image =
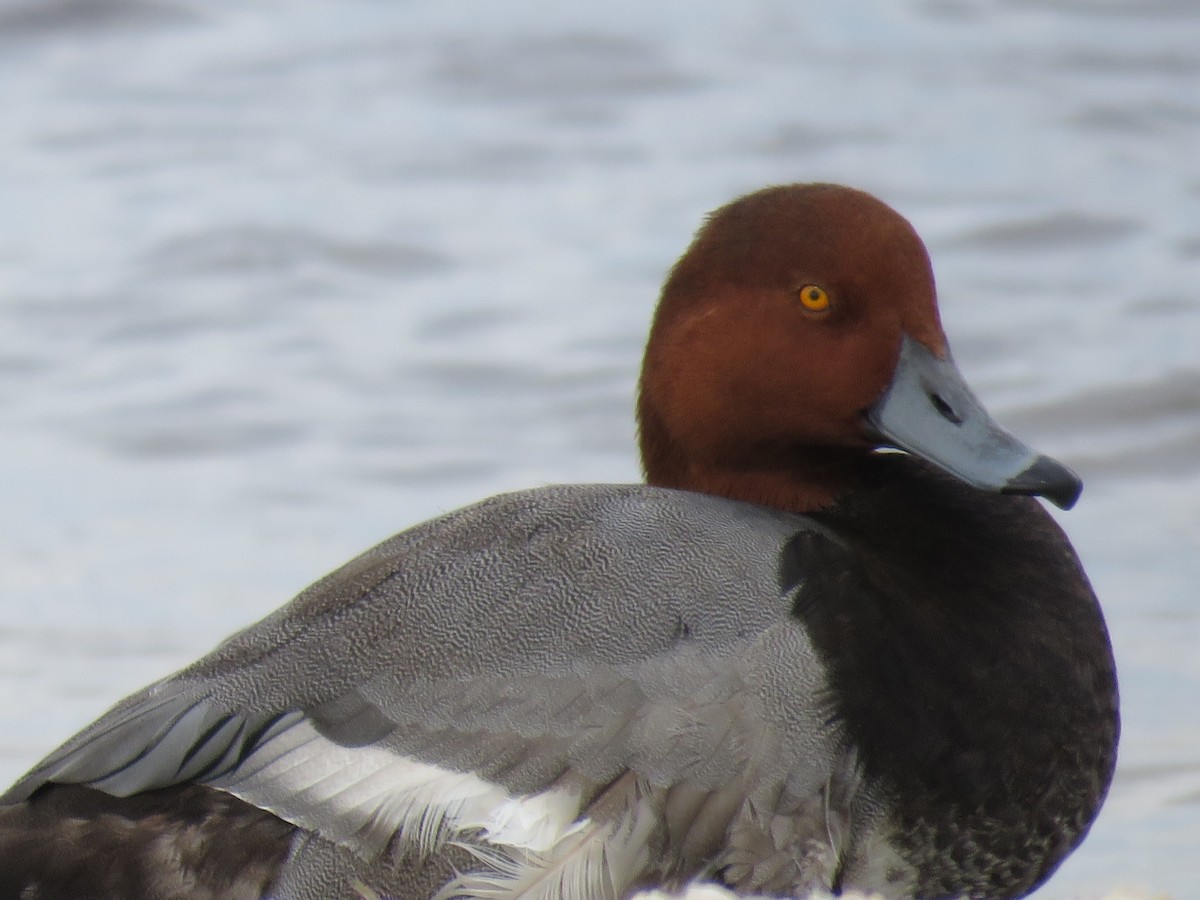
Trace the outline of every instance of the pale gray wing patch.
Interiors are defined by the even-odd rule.
[[[365,859],[375,859],[390,849],[395,838],[424,856],[435,851],[454,833],[478,830],[485,840],[539,851],[548,849],[573,828],[581,810],[583,788],[567,777],[535,794],[515,795],[476,774],[427,763],[399,753],[384,745],[342,746],[323,736],[311,720],[300,718],[259,745],[236,769],[206,782],[355,851]]]
[[[231,771],[205,781],[354,850],[367,860],[409,846],[427,854],[459,832],[479,830],[484,842],[536,855],[551,852],[582,816],[590,818],[607,786],[634,773],[651,790],[676,798],[672,822],[663,802],[653,804],[656,820],[680,855],[696,861],[714,852],[747,791],[746,772],[757,771],[777,782],[784,777],[755,711],[757,700],[739,671],[741,661],[683,650],[675,655],[628,668],[593,666],[585,671],[483,679],[451,679],[399,684],[376,679],[276,731]],[[686,805],[667,789],[686,783],[695,800]]]
[[[660,858],[671,874],[693,873],[712,861],[726,844],[733,823],[746,816],[748,804],[772,818],[760,829],[769,841],[745,846],[742,863],[758,865],[756,854],[790,854],[790,874],[817,861],[808,840],[815,835],[828,852],[832,841],[823,800],[840,737],[825,726],[821,709],[790,710],[790,727],[811,730],[797,758],[769,725],[765,707],[779,700],[780,679],[798,676],[774,659],[796,630],[786,624],[725,656],[686,648],[632,667],[594,666],[585,671],[485,679],[431,680],[418,684],[366,683],[337,708],[351,711],[348,720],[378,724],[381,718],[397,725],[374,745],[354,751],[336,747],[314,750],[318,727],[310,725],[305,748],[282,754],[249,783],[222,783],[237,795],[278,810],[279,814],[369,854],[383,851],[395,833],[426,848],[473,827],[485,831],[484,847],[501,848],[514,872],[556,866],[552,858],[576,825],[593,834],[615,821],[601,810],[608,785],[636,776],[665,848]],[[328,795],[305,794],[300,811],[286,808],[323,765],[304,755],[347,754],[335,767],[357,782],[321,782]],[[531,817],[542,822],[535,834],[512,831],[514,821]],[[386,791],[405,784],[399,793],[371,792],[377,765]],[[560,814],[547,816],[543,807],[553,796]],[[336,829],[328,818],[336,807],[339,818]],[[479,781],[455,781],[465,771]],[[803,843],[806,855],[798,859],[793,851]],[[573,825],[568,812],[582,818]]]
[[[534,791],[569,767],[601,785],[632,768],[656,784],[668,785],[684,779],[705,788],[716,788],[734,778],[756,750],[753,738],[764,730],[755,689],[745,681],[741,672],[754,641],[730,653],[717,654],[684,647],[633,666],[591,665],[576,671],[471,679],[441,679],[399,684],[380,679],[359,686],[358,694],[398,728],[383,741],[404,753],[477,772],[518,792]]]
[[[233,769],[204,781],[371,858],[409,844],[426,854],[457,832],[479,828],[490,842],[541,852],[551,849],[601,788],[635,769],[652,784],[666,785],[689,779],[700,791],[729,780],[744,766],[748,742],[738,738],[732,708],[745,706],[736,677],[724,671],[724,661],[697,658],[686,673],[672,672],[665,662],[631,674],[609,667],[593,667],[585,672],[486,679],[462,679],[399,684],[376,680],[275,730]],[[692,701],[681,703],[687,685],[693,690]]]
[[[535,853],[548,852],[570,831],[596,792],[634,767],[659,785],[690,779],[699,786],[724,779],[742,765],[741,743],[730,737],[729,713],[712,710],[736,700],[735,684],[715,660],[698,661],[684,677],[664,665],[629,674],[605,666],[578,673],[388,686],[377,682],[310,709],[274,715],[225,713],[209,698],[193,696],[181,687],[163,686],[111,712],[36,771],[36,782],[83,783],[120,796],[192,780],[215,786],[372,859],[385,853],[399,834],[401,843],[427,854],[463,830],[478,830],[486,841]],[[694,688],[695,703],[677,709],[685,684]],[[707,734],[709,719],[718,722],[717,733]],[[722,758],[723,743],[738,751]]]

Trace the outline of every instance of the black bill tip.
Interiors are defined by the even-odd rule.
[[[1074,506],[1082,493],[1082,482],[1078,475],[1066,466],[1047,456],[1038,456],[1032,464],[1005,484],[1001,490],[1005,493],[1035,495],[1042,496],[1062,509],[1067,510]]]

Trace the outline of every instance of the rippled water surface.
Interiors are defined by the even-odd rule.
[[[405,526],[494,491],[549,482],[637,479],[630,396],[658,281],[706,211],[745,190],[780,181],[835,179],[873,190],[905,212],[928,240],[939,276],[944,318],[961,365],[994,412],[1034,442],[1078,467],[1089,485],[1079,508],[1062,516],[1106,605],[1123,677],[1125,731],[1117,786],[1088,843],[1037,896],[1057,899],[1129,885],[1186,898],[1200,893],[1200,331],[1200,9],[1192,0],[856,0],[546,4],[535,2],[0,0],[0,781],[6,781],[126,692],[186,662],[362,548]]]

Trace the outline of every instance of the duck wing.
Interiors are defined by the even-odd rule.
[[[119,797],[190,782],[221,789],[369,862],[467,848],[479,867],[448,885],[444,896],[621,896],[645,879],[680,881],[718,864],[762,887],[794,883],[815,853],[826,884],[836,863],[838,823],[855,784],[844,741],[825,704],[825,671],[791,607],[787,547],[798,531],[820,529],[804,518],[701,495],[639,486],[569,486],[496,497],[395,536],[313,585],[290,604],[235,636],[194,665],[125,700],[50,756],[10,790],[1,802],[19,802],[47,783],[82,784]]]

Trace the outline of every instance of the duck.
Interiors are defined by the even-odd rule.
[[[929,254],[910,222],[874,195],[838,184],[802,183],[764,187],[712,212],[666,278],[646,345],[635,410],[645,483],[552,485],[496,496],[400,532],[324,577],[193,664],[125,699],[46,757],[0,797],[0,897],[45,900],[250,900],[537,898],[608,900],[708,883],[742,896],[797,897],[858,891],[887,898],[1019,898],[1037,888],[1085,837],[1112,780],[1119,728],[1116,670],[1101,608],[1072,545],[1042,501],[1070,509],[1083,489],[1078,475],[997,425],[955,366],[941,323]]]

